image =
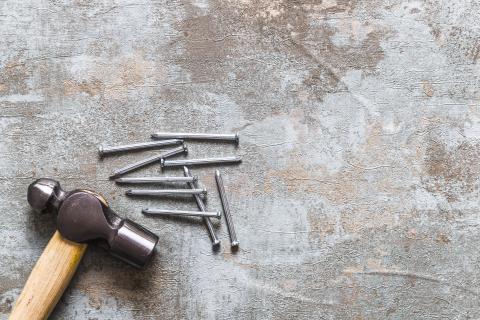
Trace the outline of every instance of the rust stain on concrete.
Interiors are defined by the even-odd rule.
[[[427,157],[425,163],[425,171],[428,175],[424,177],[423,184],[430,192],[437,193],[444,195],[449,202],[454,202],[465,196],[473,193],[478,190],[478,178],[480,174],[480,164],[478,160],[480,155],[479,143],[463,143],[456,147],[450,149],[445,145],[439,142],[433,142],[427,149]]]
[[[449,244],[451,241],[447,235],[442,233],[438,233],[440,234],[437,234],[436,241],[440,243],[447,244]]]
[[[73,95],[81,93],[86,93],[91,96],[95,96],[101,93],[104,89],[103,83],[98,80],[94,80],[90,82],[83,81],[79,82],[75,82],[71,80],[64,81],[64,94],[67,96]]]
[[[425,95],[429,97],[432,97],[434,93],[434,89],[431,83],[432,82],[426,81],[422,81],[422,88]]]
[[[0,70],[0,91],[4,94],[28,94],[29,90],[31,89],[28,84],[28,80],[32,76],[32,72],[24,60],[23,54],[18,54],[13,58],[5,62],[3,66]]]

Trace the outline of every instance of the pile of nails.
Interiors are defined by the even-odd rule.
[[[190,173],[189,167],[199,165],[218,165],[230,163],[241,163],[241,157],[237,156],[195,159],[170,160],[171,157],[188,152],[185,140],[221,141],[232,142],[239,145],[239,134],[210,134],[188,133],[155,133],[150,136],[154,141],[111,147],[99,147],[99,157],[132,151],[172,147],[158,154],[136,162],[114,171],[110,178],[121,184],[155,184],[160,185],[164,183],[185,183],[188,189],[133,189],[125,191],[127,196],[154,196],[177,195],[189,195],[194,199],[200,211],[174,210],[155,208],[143,208],[141,213],[153,216],[188,216],[201,217],[205,223],[214,248],[219,247],[220,243],[212,224],[210,218],[221,218],[220,212],[207,210],[204,201],[207,192],[206,188],[198,188],[198,178]],[[238,248],[239,244],[236,235],[220,170],[215,170],[215,178],[231,242],[232,248]],[[133,171],[154,163],[160,163],[162,170],[171,167],[183,167],[183,176],[122,177],[124,175]]]

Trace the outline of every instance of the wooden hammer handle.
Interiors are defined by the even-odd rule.
[[[47,319],[69,283],[76,270],[79,263],[85,252],[87,245],[69,241],[62,237],[58,231],[56,231],[34,267],[19,297],[14,306],[9,318],[11,320],[26,320]]]

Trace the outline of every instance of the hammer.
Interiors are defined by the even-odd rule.
[[[28,188],[28,202],[35,211],[57,211],[57,229],[33,269],[21,293],[14,306],[9,318],[13,320],[22,319],[47,319],[54,308],[74,274],[80,261],[84,254],[88,243],[94,243],[108,250],[111,254],[132,265],[139,268],[143,267],[151,258],[159,238],[153,233],[133,221],[120,218],[109,206],[103,197],[94,192],[80,189],[67,192],[62,189],[57,181],[50,179],[42,178],[32,183]]]

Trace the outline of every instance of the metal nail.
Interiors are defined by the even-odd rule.
[[[169,150],[157,155],[147,158],[126,166],[120,169],[114,171],[110,178],[110,179],[114,179],[124,174],[145,166],[155,162],[161,161],[163,159],[183,152],[188,153],[188,150],[185,144],[182,144],[182,146]]]
[[[172,140],[153,141],[126,145],[110,147],[104,147],[100,146],[98,150],[99,156],[102,157],[105,155],[129,151],[146,149],[150,149],[158,147],[173,145],[182,143],[184,140],[176,139],[170,139]]]
[[[215,172],[215,178],[222,205],[226,222],[230,237],[232,247],[239,247],[239,242],[237,238],[231,215],[229,206],[228,201],[225,190],[222,177],[218,169]]]
[[[220,242],[214,231],[213,226],[210,220],[211,219],[207,217],[203,217],[203,219],[205,223],[212,242],[212,247],[215,249],[219,248],[220,244]],[[207,211],[203,201],[199,195],[194,195],[197,205],[200,210],[201,211],[205,212]],[[189,170],[185,165],[184,168],[183,166],[184,176],[188,177],[192,176],[189,171]],[[195,184],[192,182],[190,182],[186,184],[188,184],[191,189],[195,188]]]
[[[238,144],[239,142],[239,133],[231,134],[218,134],[196,133],[179,133],[163,132],[159,132],[151,135],[152,139],[180,139],[211,140],[232,141]]]
[[[208,217],[220,219],[222,217],[221,216],[220,212],[198,211],[176,210],[168,210],[153,208],[144,208],[143,210],[142,208],[142,213],[149,215],[173,216],[187,216],[204,217]]]
[[[114,179],[116,183],[141,184],[153,184],[160,183],[183,182],[193,182],[197,181],[197,176],[192,176],[194,177],[127,177]]]
[[[143,189],[134,189],[128,190],[124,193],[129,196],[155,196],[176,195],[200,195],[204,196],[207,194],[207,190],[204,188],[202,189],[198,188],[193,189],[161,189],[157,190]]]
[[[161,164],[162,168],[167,167],[183,166],[200,165],[207,165],[227,163],[237,163],[242,161],[241,156],[231,156],[227,157],[211,158],[198,159],[194,159],[172,160],[161,160]]]

